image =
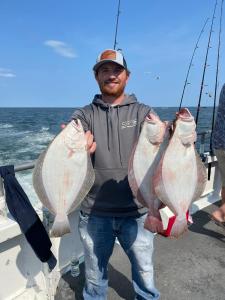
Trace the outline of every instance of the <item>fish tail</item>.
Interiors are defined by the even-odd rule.
[[[180,236],[186,231],[187,231],[188,227],[187,224],[187,220],[185,216],[183,217],[185,218],[181,218],[177,217],[176,218],[171,230],[170,235],[172,237],[178,238]]]
[[[51,237],[60,237],[65,234],[71,232],[70,230],[70,226],[68,216],[65,214],[57,214],[54,221],[51,231]]]

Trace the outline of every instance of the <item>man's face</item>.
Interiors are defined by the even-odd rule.
[[[99,67],[97,74],[95,76],[102,94],[105,95],[119,97],[124,91],[126,84],[128,80],[129,76],[126,71],[123,67],[115,63],[108,62]]]

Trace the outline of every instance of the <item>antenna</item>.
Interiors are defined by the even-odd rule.
[[[212,120],[212,124],[210,140],[210,150],[212,153],[212,135],[214,127],[215,114],[216,102],[217,95],[218,81],[219,64],[220,56],[220,52],[221,40],[222,24],[223,6],[223,4],[224,0],[222,0],[221,3],[220,17],[219,34],[218,44],[217,55],[217,59],[216,76],[215,84],[214,99],[213,113]]]
[[[204,65],[202,78],[200,91],[198,104],[196,117],[195,121],[197,126],[199,114],[201,102],[202,93],[204,84],[205,73],[207,65],[207,61],[208,57],[209,48],[211,48],[210,44],[212,32],[213,30],[213,26],[215,17],[215,13],[217,4],[217,0],[216,0],[214,8],[214,10],[211,25],[210,30],[208,42]]]
[[[186,81],[188,81],[188,77],[190,72],[190,69],[193,64],[192,64],[195,53],[198,47],[198,44],[203,32],[204,32],[205,27],[209,19],[210,18],[207,18],[198,37],[197,42],[196,42],[194,50],[190,61],[184,84],[181,98],[179,107],[179,111],[180,111],[182,104],[183,99],[185,90],[187,85],[190,84]]]
[[[118,0],[118,7],[117,12],[116,27],[115,34],[114,45],[113,49],[115,50],[117,43],[118,45],[117,40],[117,34],[118,30],[119,16],[121,12],[120,9],[120,0]]]

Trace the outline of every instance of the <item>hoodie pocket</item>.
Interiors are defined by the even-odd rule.
[[[94,199],[94,208],[101,210],[110,210],[112,211],[120,209],[125,210],[136,209],[137,207],[133,199],[133,196],[128,182],[127,173],[127,168],[125,169],[99,169],[95,170],[95,182],[88,196]]]

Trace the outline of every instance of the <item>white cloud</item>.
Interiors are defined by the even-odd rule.
[[[51,47],[56,53],[62,56],[69,58],[73,58],[77,57],[77,56],[73,49],[71,48],[65,43],[61,41],[53,40],[48,40],[44,42],[44,45]]]
[[[16,77],[15,73],[11,70],[10,69],[0,68],[0,77],[9,78],[11,78]]]

